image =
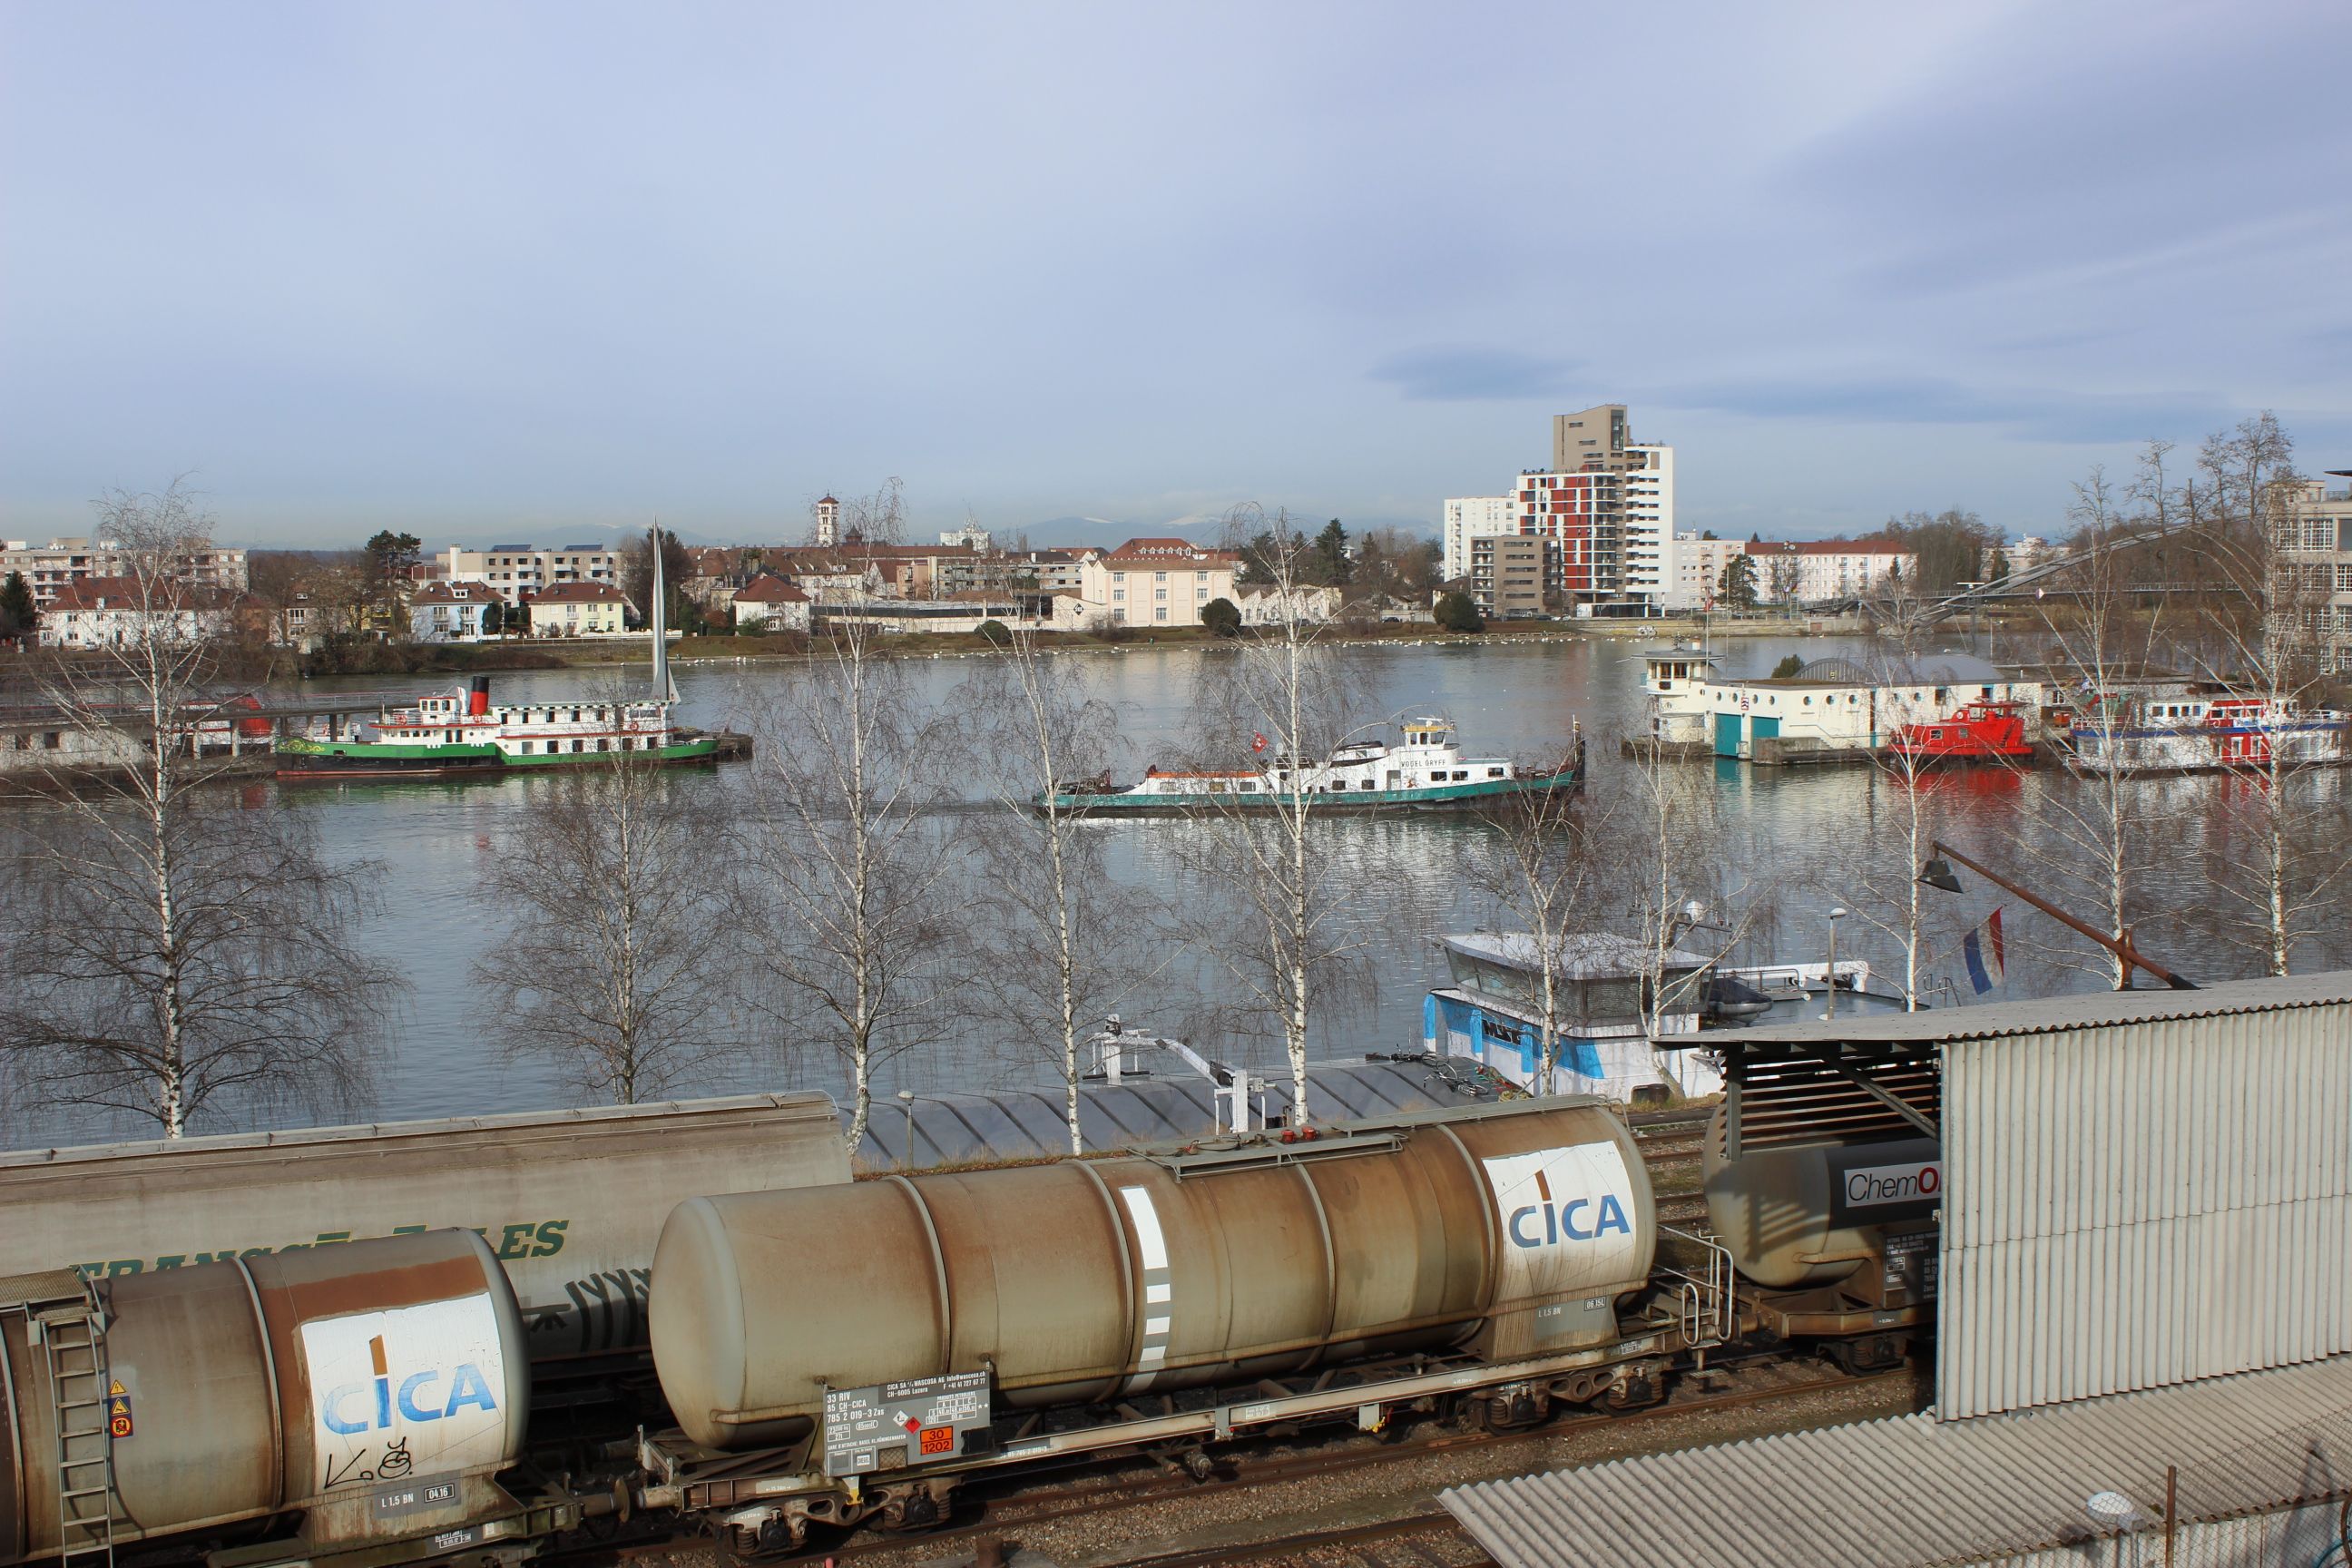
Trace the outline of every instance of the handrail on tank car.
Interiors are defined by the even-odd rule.
[[[1660,1223],[1656,1227],[1661,1237],[1671,1237],[1700,1249],[1704,1261],[1696,1272],[1661,1263],[1658,1273],[1682,1282],[1676,1294],[1681,1306],[1683,1336],[1693,1349],[1702,1349],[1725,1342],[1732,1337],[1732,1284],[1734,1270],[1730,1253],[1708,1232],[1685,1230]]]

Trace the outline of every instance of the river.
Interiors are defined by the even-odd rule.
[[[360,943],[411,979],[372,1111],[384,1120],[517,1110],[572,1103],[578,1095],[551,1068],[501,1058],[497,1020],[470,970],[499,933],[500,916],[477,895],[482,869],[543,780],[303,786],[297,804],[316,811],[328,854],[380,863],[381,906],[358,931]],[[1391,646],[1359,650],[1368,714],[1446,714],[1473,754],[1556,752],[1577,725],[1597,740],[1640,722],[1641,645],[1598,638],[1507,644]],[[1874,896],[1883,908],[1900,879],[1880,872],[1874,889],[1858,887],[1852,867],[1864,844],[1900,832],[1895,783],[1867,768],[1759,769],[1725,763],[1675,764],[1703,770],[1721,814],[1753,853],[1740,877],[1771,891],[1776,915],[1749,927],[1733,956],[1746,961],[1820,956],[1829,906]],[[1455,818],[1329,819],[1366,893],[1365,985],[1321,1025],[1318,1054],[1419,1048],[1423,993],[1444,975],[1433,932],[1497,922],[1457,873],[1479,828]],[[1220,655],[1204,650],[1142,648],[1078,656],[1097,693],[1114,708],[1129,769],[1182,742],[1197,684]],[[2063,777],[1977,771],[1937,781],[1946,836],[2023,862],[2064,853],[2063,845],[2018,842],[2031,792],[2081,788]],[[969,1033],[896,1061],[882,1090],[973,1088],[1038,1078],[1045,1068],[998,1042]],[[682,666],[675,671],[688,722],[740,728],[791,669],[750,661]],[[1138,820],[1108,826],[1112,874],[1157,887],[1173,900],[1211,896],[1180,883],[1165,848],[1182,824]],[[781,1049],[773,1057],[679,1086],[681,1094],[835,1086],[828,1061]],[[2144,811],[2200,845],[2213,839],[2205,805],[2231,784],[2205,778],[2138,784]],[[2096,976],[2039,961],[2025,910],[2011,900],[2011,983],[1987,999],[2097,984]],[[1192,1020],[1183,992],[1219,986],[1197,955],[1179,955],[1129,1021],[1173,1031]],[[1725,675],[1765,674],[1791,651],[1810,659],[1845,650],[1830,639],[1730,640],[1716,650]],[[42,1114],[9,1117],[0,1133],[12,1147],[145,1131],[139,1126]],[[604,683],[607,676],[568,670],[498,676],[500,700],[556,700]],[[911,674],[927,702],[953,703],[975,659],[915,660]],[[1999,897],[1979,885],[1937,907],[1939,941],[1948,946]],[[2172,904],[2195,900],[2193,857],[2153,847],[2150,858]],[[1860,919],[1841,924],[1841,954],[1895,960],[1896,944]],[[681,788],[741,791],[746,768],[681,773]],[[1227,1037],[1212,1043],[1234,1057],[1278,1061],[1279,1040]],[[1622,764],[1612,746],[1592,745],[1595,781]],[[254,805],[277,804],[274,785],[247,790]],[[1948,952],[1932,968],[1957,980],[1960,964]],[[419,678],[418,691],[456,682]]]

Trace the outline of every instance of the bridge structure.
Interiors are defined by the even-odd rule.
[[[2115,535],[2093,546],[2072,550],[1993,583],[1978,584],[1940,597],[1906,603],[1890,595],[1858,595],[1837,602],[1831,607],[1839,612],[1867,614],[1883,624],[1903,620],[1924,627],[1985,607],[2044,599],[2053,581],[2116,552],[2133,549],[2185,531],[2188,524],[2173,524]],[[2169,595],[2212,591],[2212,585],[2155,579],[2126,584],[2124,591],[2131,595]]]

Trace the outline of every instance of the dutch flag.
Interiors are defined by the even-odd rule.
[[[1974,990],[1979,994],[1985,994],[2002,983],[2005,976],[2004,944],[2000,909],[1996,908],[1986,921],[1965,938],[1962,948],[1966,967]]]

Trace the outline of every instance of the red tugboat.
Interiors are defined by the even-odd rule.
[[[1975,701],[1967,703],[1951,718],[1936,721],[1904,724],[1887,748],[1892,755],[1922,762],[2031,761],[2033,747],[2026,739],[2021,703],[2013,701]]]

